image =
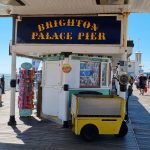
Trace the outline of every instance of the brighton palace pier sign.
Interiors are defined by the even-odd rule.
[[[92,17],[22,17],[22,20],[17,22],[17,43],[23,44],[27,43],[28,44],[120,44],[121,30],[121,21],[117,20],[116,16],[94,16]]]

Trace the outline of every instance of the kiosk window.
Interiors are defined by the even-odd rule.
[[[88,62],[84,61],[86,62],[81,62],[80,65],[80,87],[83,88],[99,88],[100,86],[100,63],[98,62],[94,62],[86,61]]]

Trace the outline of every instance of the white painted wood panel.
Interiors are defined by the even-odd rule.
[[[49,88],[43,87],[42,96],[42,113],[46,115],[57,116],[58,116],[59,106],[59,96],[60,90],[58,89],[53,88]]]
[[[44,79],[44,86],[57,86],[61,85],[61,73],[60,62],[58,61],[47,61],[49,62],[45,62],[44,78],[43,81]]]

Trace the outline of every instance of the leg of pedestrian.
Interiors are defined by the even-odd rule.
[[[0,93],[0,107],[2,107],[2,95]]]
[[[2,90],[1,81],[0,84],[0,107],[2,107]]]

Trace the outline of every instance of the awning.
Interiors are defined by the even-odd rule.
[[[86,14],[90,15],[108,13],[115,13],[132,12],[130,13],[139,12],[150,12],[150,0],[0,0],[0,14],[1,16],[17,14],[20,15],[69,15],[74,14],[79,15]]]

